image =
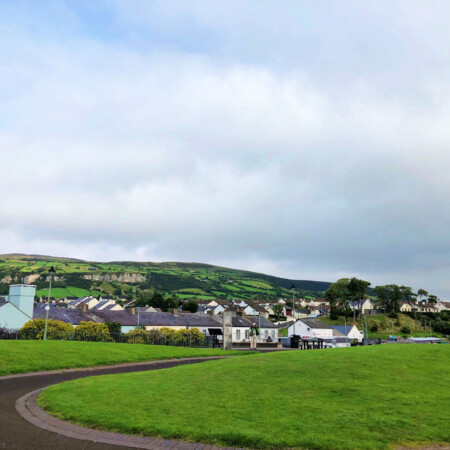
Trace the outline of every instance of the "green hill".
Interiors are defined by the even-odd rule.
[[[103,262],[86,261],[77,259],[46,256],[42,255],[6,254],[0,256],[0,294],[7,294],[8,284],[22,282],[37,284],[37,295],[46,295],[48,287],[46,276],[49,268],[54,265],[58,277],[53,284],[52,295],[61,297],[89,295],[134,296],[142,291],[157,291],[175,296],[180,299],[191,298],[207,299],[209,298],[230,299],[234,298],[248,300],[253,298],[270,300],[282,297],[292,297],[291,285],[296,285],[296,297],[320,297],[331,283],[318,281],[288,279],[257,273],[198,263],[165,262],[161,263],[121,261]]]

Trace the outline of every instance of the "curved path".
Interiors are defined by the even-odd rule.
[[[25,395],[53,384],[88,376],[162,369],[179,365],[197,363],[220,358],[219,356],[209,358],[186,358],[188,359],[125,364],[87,369],[73,369],[65,371],[57,371],[15,375],[0,378],[0,449],[41,450],[45,449],[84,450],[129,449],[130,445],[120,446],[72,438],[43,429],[34,425],[23,418],[16,410],[16,403],[20,398],[24,397],[18,404],[19,409],[24,414],[25,402]],[[170,448],[174,449],[211,448],[211,446],[158,439],[151,439],[155,444],[140,448]]]

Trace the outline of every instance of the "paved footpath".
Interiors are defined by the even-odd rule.
[[[36,407],[35,399],[38,392],[33,395],[26,395],[51,385],[66,381],[88,376],[162,369],[180,365],[204,362],[208,360],[204,358],[188,358],[190,359],[125,364],[87,369],[74,369],[63,371],[44,372],[0,377],[0,449],[41,450],[60,450],[84,450],[129,449],[131,445],[135,448],[166,449],[217,449],[217,447],[170,440],[133,437],[112,433],[87,431],[89,438],[97,441],[81,440],[71,436],[84,437],[82,427],[77,427],[52,418]],[[124,438],[122,445],[114,445],[108,442],[113,442],[120,437]],[[57,427],[67,435],[55,433]],[[27,421],[21,414],[27,417]]]

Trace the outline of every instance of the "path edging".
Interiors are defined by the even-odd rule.
[[[207,356],[203,357],[201,356],[195,357],[152,360],[132,362],[113,364],[98,366],[94,366],[59,369],[44,371],[22,373],[0,376],[0,381],[4,380],[27,377],[36,376],[47,375],[85,371],[89,371],[106,370],[106,369],[127,367],[144,366],[168,362],[172,362],[196,360],[208,360],[223,359],[232,357],[234,355],[226,355],[222,356],[219,355],[215,356]]]

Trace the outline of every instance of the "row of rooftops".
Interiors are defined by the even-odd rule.
[[[133,312],[125,310],[114,311],[112,310],[90,310],[84,311],[78,308],[72,309],[55,307],[51,307],[49,311],[49,319],[58,320],[76,325],[83,321],[104,322],[117,322],[124,326],[147,326],[168,327],[172,326],[191,327],[203,327],[220,328],[223,324],[223,319],[218,316],[213,317],[207,314],[187,313],[175,314],[167,312],[148,312],[148,308],[136,308]],[[261,316],[252,317],[250,316],[232,316],[232,327],[250,327],[253,321],[262,328],[278,328],[273,323]],[[33,318],[45,318],[46,312],[44,303],[37,303],[34,307]]]

